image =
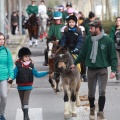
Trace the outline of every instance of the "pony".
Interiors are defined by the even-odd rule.
[[[38,18],[37,19],[36,14],[32,14],[25,24],[24,25],[25,29],[28,29],[29,36],[30,44],[30,48],[35,42],[35,46],[37,46],[38,38],[39,27]]]
[[[64,94],[64,117],[67,118],[73,117],[77,117],[76,106],[79,107],[80,105],[79,91],[80,87],[81,81],[80,73],[76,65],[75,70],[73,70],[72,71],[71,66],[74,62],[74,59],[70,52],[69,52],[66,47],[65,49],[64,47],[60,49],[59,50],[56,56],[57,64],[57,68],[59,72],[61,77],[62,83]]]
[[[55,90],[56,93],[60,91],[59,89],[59,85],[58,85],[60,81],[59,73],[56,71],[55,70],[55,64],[56,60],[55,62],[56,51],[57,51],[59,47],[58,42],[56,39],[56,37],[50,37],[52,38],[47,38],[47,46],[48,56],[48,60],[49,72],[50,70],[51,74],[49,74],[49,82],[54,90]],[[54,78],[54,75],[55,71],[57,76]],[[55,82],[53,82],[53,79],[55,79]]]

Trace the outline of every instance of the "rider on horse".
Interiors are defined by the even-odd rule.
[[[62,13],[58,11],[54,12],[54,16],[53,14],[54,18],[54,24],[50,26],[50,28],[48,34],[48,38],[55,37],[57,37],[55,38],[59,41],[61,39],[62,35],[60,29],[65,25],[63,24],[62,23]],[[43,64],[45,66],[47,66],[48,62],[48,52],[46,48],[44,54],[45,52],[45,60]]]
[[[33,31],[34,28],[32,27],[37,27],[39,26],[39,22],[38,15],[39,17],[38,10],[38,6],[34,3],[36,3],[36,0],[31,0],[31,5],[28,5],[27,9],[26,10],[27,14],[28,12],[29,17],[28,22],[27,20],[28,26],[32,26],[28,28],[27,26],[27,28],[29,33],[30,39],[30,46],[34,45],[33,44],[34,42],[36,47],[37,45],[37,43],[38,39],[37,41],[38,35],[38,31],[40,29],[38,28],[37,28],[38,30],[34,30],[36,31],[34,32],[33,33],[34,29]],[[35,41],[32,42],[32,37]],[[33,22],[34,19],[35,22]]]
[[[66,28],[64,29],[64,33],[60,41],[60,46],[64,47],[62,46],[64,46],[68,48],[70,52],[71,53],[75,54],[79,54],[79,52],[82,48],[83,41],[82,34],[81,30],[80,29],[77,25],[77,17],[73,15],[69,17],[67,23],[68,21],[67,25],[68,24]]]
[[[30,17],[32,14],[36,14],[37,16],[38,12],[38,7],[39,6],[35,5],[36,0],[31,0],[31,5],[28,6],[26,10],[26,11]]]
[[[27,9],[26,10],[26,11],[28,14],[30,18],[34,13],[36,15],[37,19],[37,21],[36,21],[39,27],[40,23],[39,19],[38,16],[39,18],[38,10],[38,6],[35,4],[36,0],[31,0],[31,5],[28,5]]]

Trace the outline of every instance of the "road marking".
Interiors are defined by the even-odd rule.
[[[81,106],[77,108],[78,120],[89,120],[89,116],[90,108],[87,106]],[[97,112],[95,110],[95,119],[97,119]]]
[[[29,108],[29,114],[30,120],[43,120],[42,113],[42,108]],[[23,113],[21,109],[17,109],[16,117],[15,120],[23,120]]]

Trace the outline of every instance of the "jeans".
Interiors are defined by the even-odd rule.
[[[7,92],[8,88],[7,84],[7,80],[4,80],[0,82],[0,115],[4,115],[6,105],[7,97]]]

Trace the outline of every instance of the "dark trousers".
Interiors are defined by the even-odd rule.
[[[12,25],[12,34],[15,35],[16,28],[17,26]]]
[[[26,105],[30,104],[29,103],[29,99],[31,91],[32,90],[18,90],[19,95],[21,103],[22,108]]]
[[[107,68],[96,69],[92,69],[88,67],[88,73],[87,71],[88,79],[88,95],[90,106],[90,108],[92,108],[96,105],[94,105],[95,95],[96,87],[98,81],[99,89],[99,97],[98,101],[99,111],[103,111],[105,103],[105,94],[107,82],[108,76],[108,72]]]

